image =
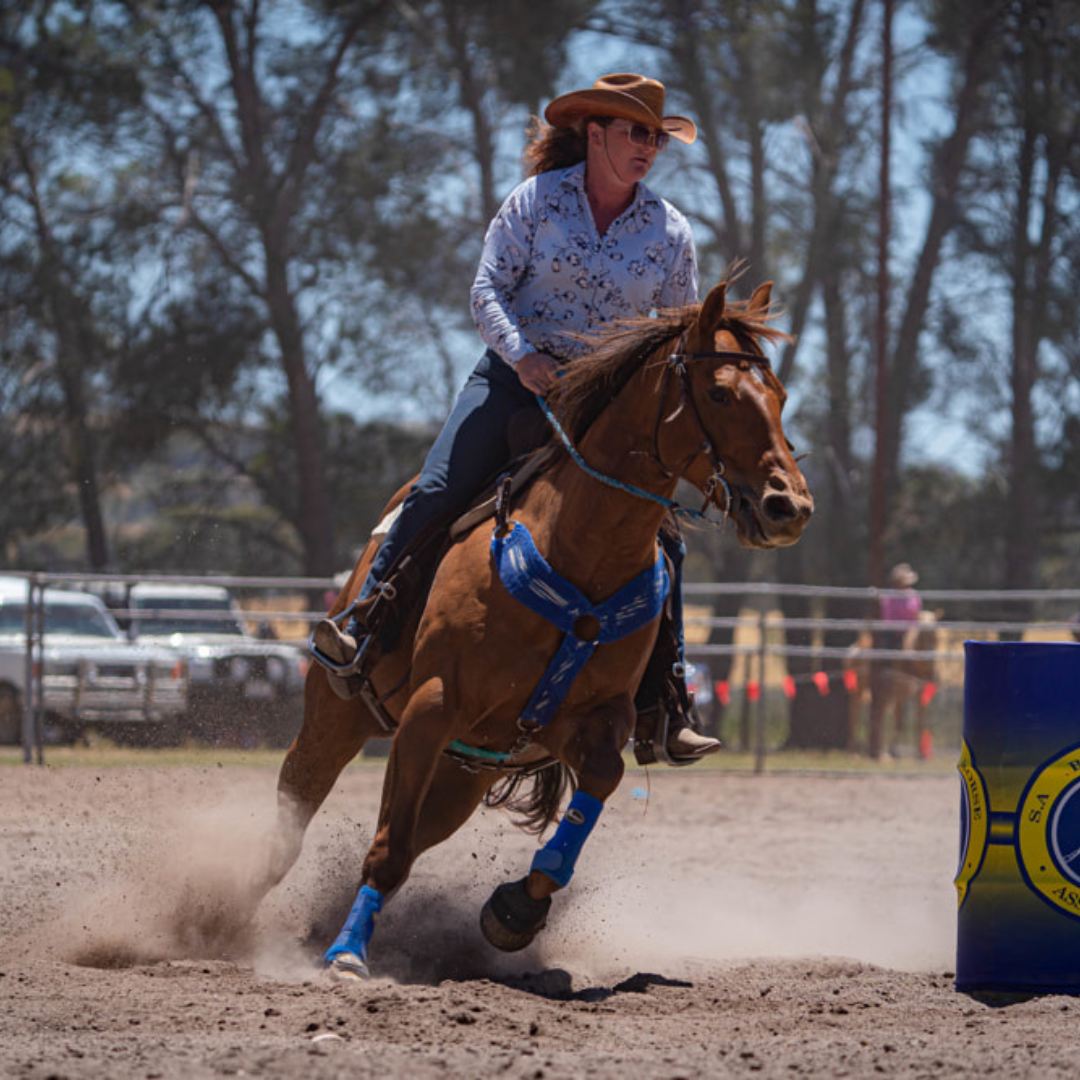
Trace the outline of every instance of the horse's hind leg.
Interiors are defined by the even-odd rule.
[[[264,879],[256,885],[256,901],[282,880],[299,856],[305,832],[315,814],[332,789],[342,770],[360,751],[369,738],[382,734],[379,724],[358,699],[346,701],[335,695],[327,683],[328,674],[316,665],[311,665],[306,681],[304,717],[301,730],[287,752],[278,776],[278,809]]]

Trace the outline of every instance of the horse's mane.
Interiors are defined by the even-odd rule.
[[[663,311],[654,316],[614,321],[589,338],[590,350],[565,367],[550,397],[551,406],[572,441],[578,441],[604,408],[620,393],[634,373],[651,359],[662,360],[671,354],[682,335],[698,318],[702,305],[695,303],[682,308]],[[748,311],[748,301],[727,301],[718,329],[732,332],[745,351],[759,351],[758,340],[774,341],[787,339],[788,335],[771,324],[769,312],[758,309]],[[783,401],[785,395],[782,385],[767,365],[762,372]]]

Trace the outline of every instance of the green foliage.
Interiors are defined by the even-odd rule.
[[[793,392],[786,419],[818,498],[818,516],[796,552],[754,557],[694,539],[694,573],[864,583],[873,424],[880,6],[858,0],[551,0],[299,0],[286,6],[235,0],[95,0],[91,5],[30,0],[0,10],[0,486],[0,558],[79,560],[75,525],[54,548],[26,540],[88,517],[87,478],[96,482],[116,564],[153,568],[340,570],[361,543],[393,490],[418,467],[432,431],[395,423],[398,416],[438,418],[478,349],[467,297],[488,216],[518,177],[524,120],[556,92],[593,79],[612,63],[658,75],[668,85],[670,110],[695,116],[703,134],[694,149],[672,148],[656,168],[655,185],[695,221],[705,284],[738,255],[752,259],[745,285],[772,276],[798,342],[776,357]],[[902,438],[889,551],[919,564],[927,584],[992,584],[1002,581],[1013,456],[1013,318],[1036,341],[1030,401],[1036,421],[1026,483],[1040,530],[1029,546],[1047,580],[1066,580],[1079,526],[1073,499],[1080,325],[1074,300],[1080,265],[1076,141],[1080,62],[1071,0],[932,0],[907,6],[894,127],[905,184],[895,191],[890,334],[915,311],[891,408]],[[977,475],[927,464],[904,421],[918,408],[962,409],[985,464]],[[973,64],[979,86],[940,253],[924,243],[920,214],[939,193],[950,129]],[[968,55],[980,19],[1001,16],[991,48]],[[920,311],[919,251],[929,252],[926,308]]]

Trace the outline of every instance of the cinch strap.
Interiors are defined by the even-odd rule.
[[[555,833],[543,848],[536,852],[530,870],[543,872],[561,887],[565,887],[572,877],[577,859],[603,808],[603,802],[580,790],[573,796]]]
[[[382,908],[383,896],[376,890],[366,885],[361,887],[350,913],[339,936],[325,954],[324,963],[328,965],[341,953],[352,953],[366,963],[368,946],[373,933],[375,918]]]
[[[558,575],[538,551],[527,528],[519,522],[511,522],[509,529],[502,537],[493,531],[491,550],[501,581],[511,595],[564,632],[565,636],[559,649],[521,715],[521,719],[542,726],[550,721],[562,703],[574,680],[599,644],[617,640],[649,624],[660,615],[670,584],[665,562],[659,551],[655,563],[638,575],[606,601],[594,606],[575,586]],[[585,615],[593,617],[600,626],[596,639],[588,640],[577,637],[574,628]]]

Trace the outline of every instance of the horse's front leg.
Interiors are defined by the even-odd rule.
[[[378,829],[362,866],[361,885],[352,909],[341,932],[325,954],[325,963],[339,978],[368,978],[367,957],[375,921],[386,899],[405,882],[417,853],[416,838],[418,820],[443,750],[452,738],[451,725],[444,713],[444,687],[441,679],[433,678],[424,683],[410,699],[393,742],[385,776]]]
[[[545,925],[553,894],[568,885],[583,846],[595,826],[606,800],[618,787],[624,772],[623,752],[635,719],[631,699],[627,696],[607,703],[594,711],[580,725],[581,736],[559,756],[578,774],[578,786],[554,834],[536,854],[527,878],[498,887],[486,903],[481,916],[481,928],[488,941],[502,951],[516,951],[527,946]]]

